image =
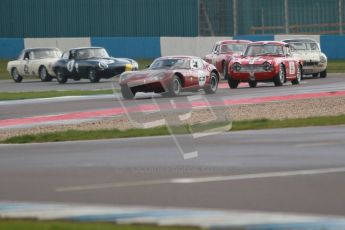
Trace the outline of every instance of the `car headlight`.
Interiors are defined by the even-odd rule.
[[[321,52],[320,59],[321,64],[322,63],[326,63],[327,61],[327,59],[326,55],[325,55],[322,53]]]
[[[164,77],[164,73],[159,73],[159,74],[152,76],[150,76],[149,80],[154,81],[159,81],[163,79]]]
[[[233,70],[238,72],[239,71],[241,70],[241,64],[237,62],[233,64],[232,67]]]
[[[103,63],[102,61],[98,63],[99,68],[103,70],[108,68],[108,64],[104,62]]]
[[[137,62],[133,60],[132,59],[131,65],[132,63],[132,70],[134,71],[139,69],[139,66]]]
[[[265,71],[271,71],[272,69],[272,64],[271,64],[268,62],[264,62],[262,66]]]

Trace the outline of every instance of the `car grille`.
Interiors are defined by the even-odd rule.
[[[310,62],[305,61],[303,64],[303,66],[314,66],[319,64],[319,62],[315,61],[308,61]]]
[[[262,65],[260,64],[250,64],[246,65],[243,65],[241,66],[241,70],[238,72],[265,72]]]

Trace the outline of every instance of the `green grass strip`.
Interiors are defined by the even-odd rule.
[[[64,91],[45,91],[25,92],[0,92],[0,101],[3,100],[17,100],[26,99],[45,98],[57,97],[66,96],[80,96],[91,95],[108,94],[112,94],[114,90],[68,90]]]
[[[169,130],[165,127],[157,127],[159,128],[143,129],[131,129],[123,131],[115,129],[93,130],[83,131],[75,130],[71,130],[56,132],[27,135],[16,136],[9,138],[1,142],[2,143],[12,144],[17,143],[31,143],[54,142],[64,141],[87,140],[108,139],[115,138],[138,137],[150,136],[169,135]],[[231,131],[267,129],[297,127],[320,126],[345,124],[345,115],[340,115],[338,116],[332,116],[316,117],[297,119],[271,120],[263,119],[257,120],[233,121]],[[220,123],[209,124],[202,128],[197,126],[193,128],[187,127],[174,127],[175,134],[184,134],[189,133],[193,130],[204,131],[206,126],[208,130],[211,129],[226,125],[224,122]]]
[[[332,61],[328,61],[327,69],[328,73],[345,73],[345,60],[334,60]]]
[[[87,223],[75,222],[53,221],[46,221],[24,220],[0,220],[0,230],[196,230],[200,228],[184,227],[164,227],[153,225],[122,225],[110,223]]]
[[[268,129],[280,128],[299,127],[317,126],[338,125],[345,124],[345,115],[341,115],[337,116],[327,116],[317,117],[301,118],[295,119],[273,120],[264,119],[254,120],[249,120],[239,121],[233,122],[233,126],[232,130],[235,131],[245,130]]]

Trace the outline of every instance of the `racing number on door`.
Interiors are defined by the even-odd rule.
[[[70,72],[72,72],[74,67],[75,62],[76,61],[72,60],[68,62],[67,65],[67,70]]]
[[[204,86],[206,82],[206,73],[205,75],[204,71],[199,70],[198,73],[198,82],[200,87]]]
[[[295,74],[295,63],[293,62],[289,62],[289,74]]]

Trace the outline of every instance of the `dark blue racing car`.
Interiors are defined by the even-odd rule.
[[[63,54],[60,60],[56,62],[53,67],[53,71],[55,72],[57,80],[60,84],[66,83],[68,79],[72,79],[76,81],[80,80],[82,78],[86,78],[90,80],[90,82],[98,82],[102,78],[110,78],[118,75],[126,71],[138,70],[138,63],[132,59],[122,58],[116,58],[110,57],[106,50],[101,47],[86,47],[84,48],[77,48],[71,49]]]

